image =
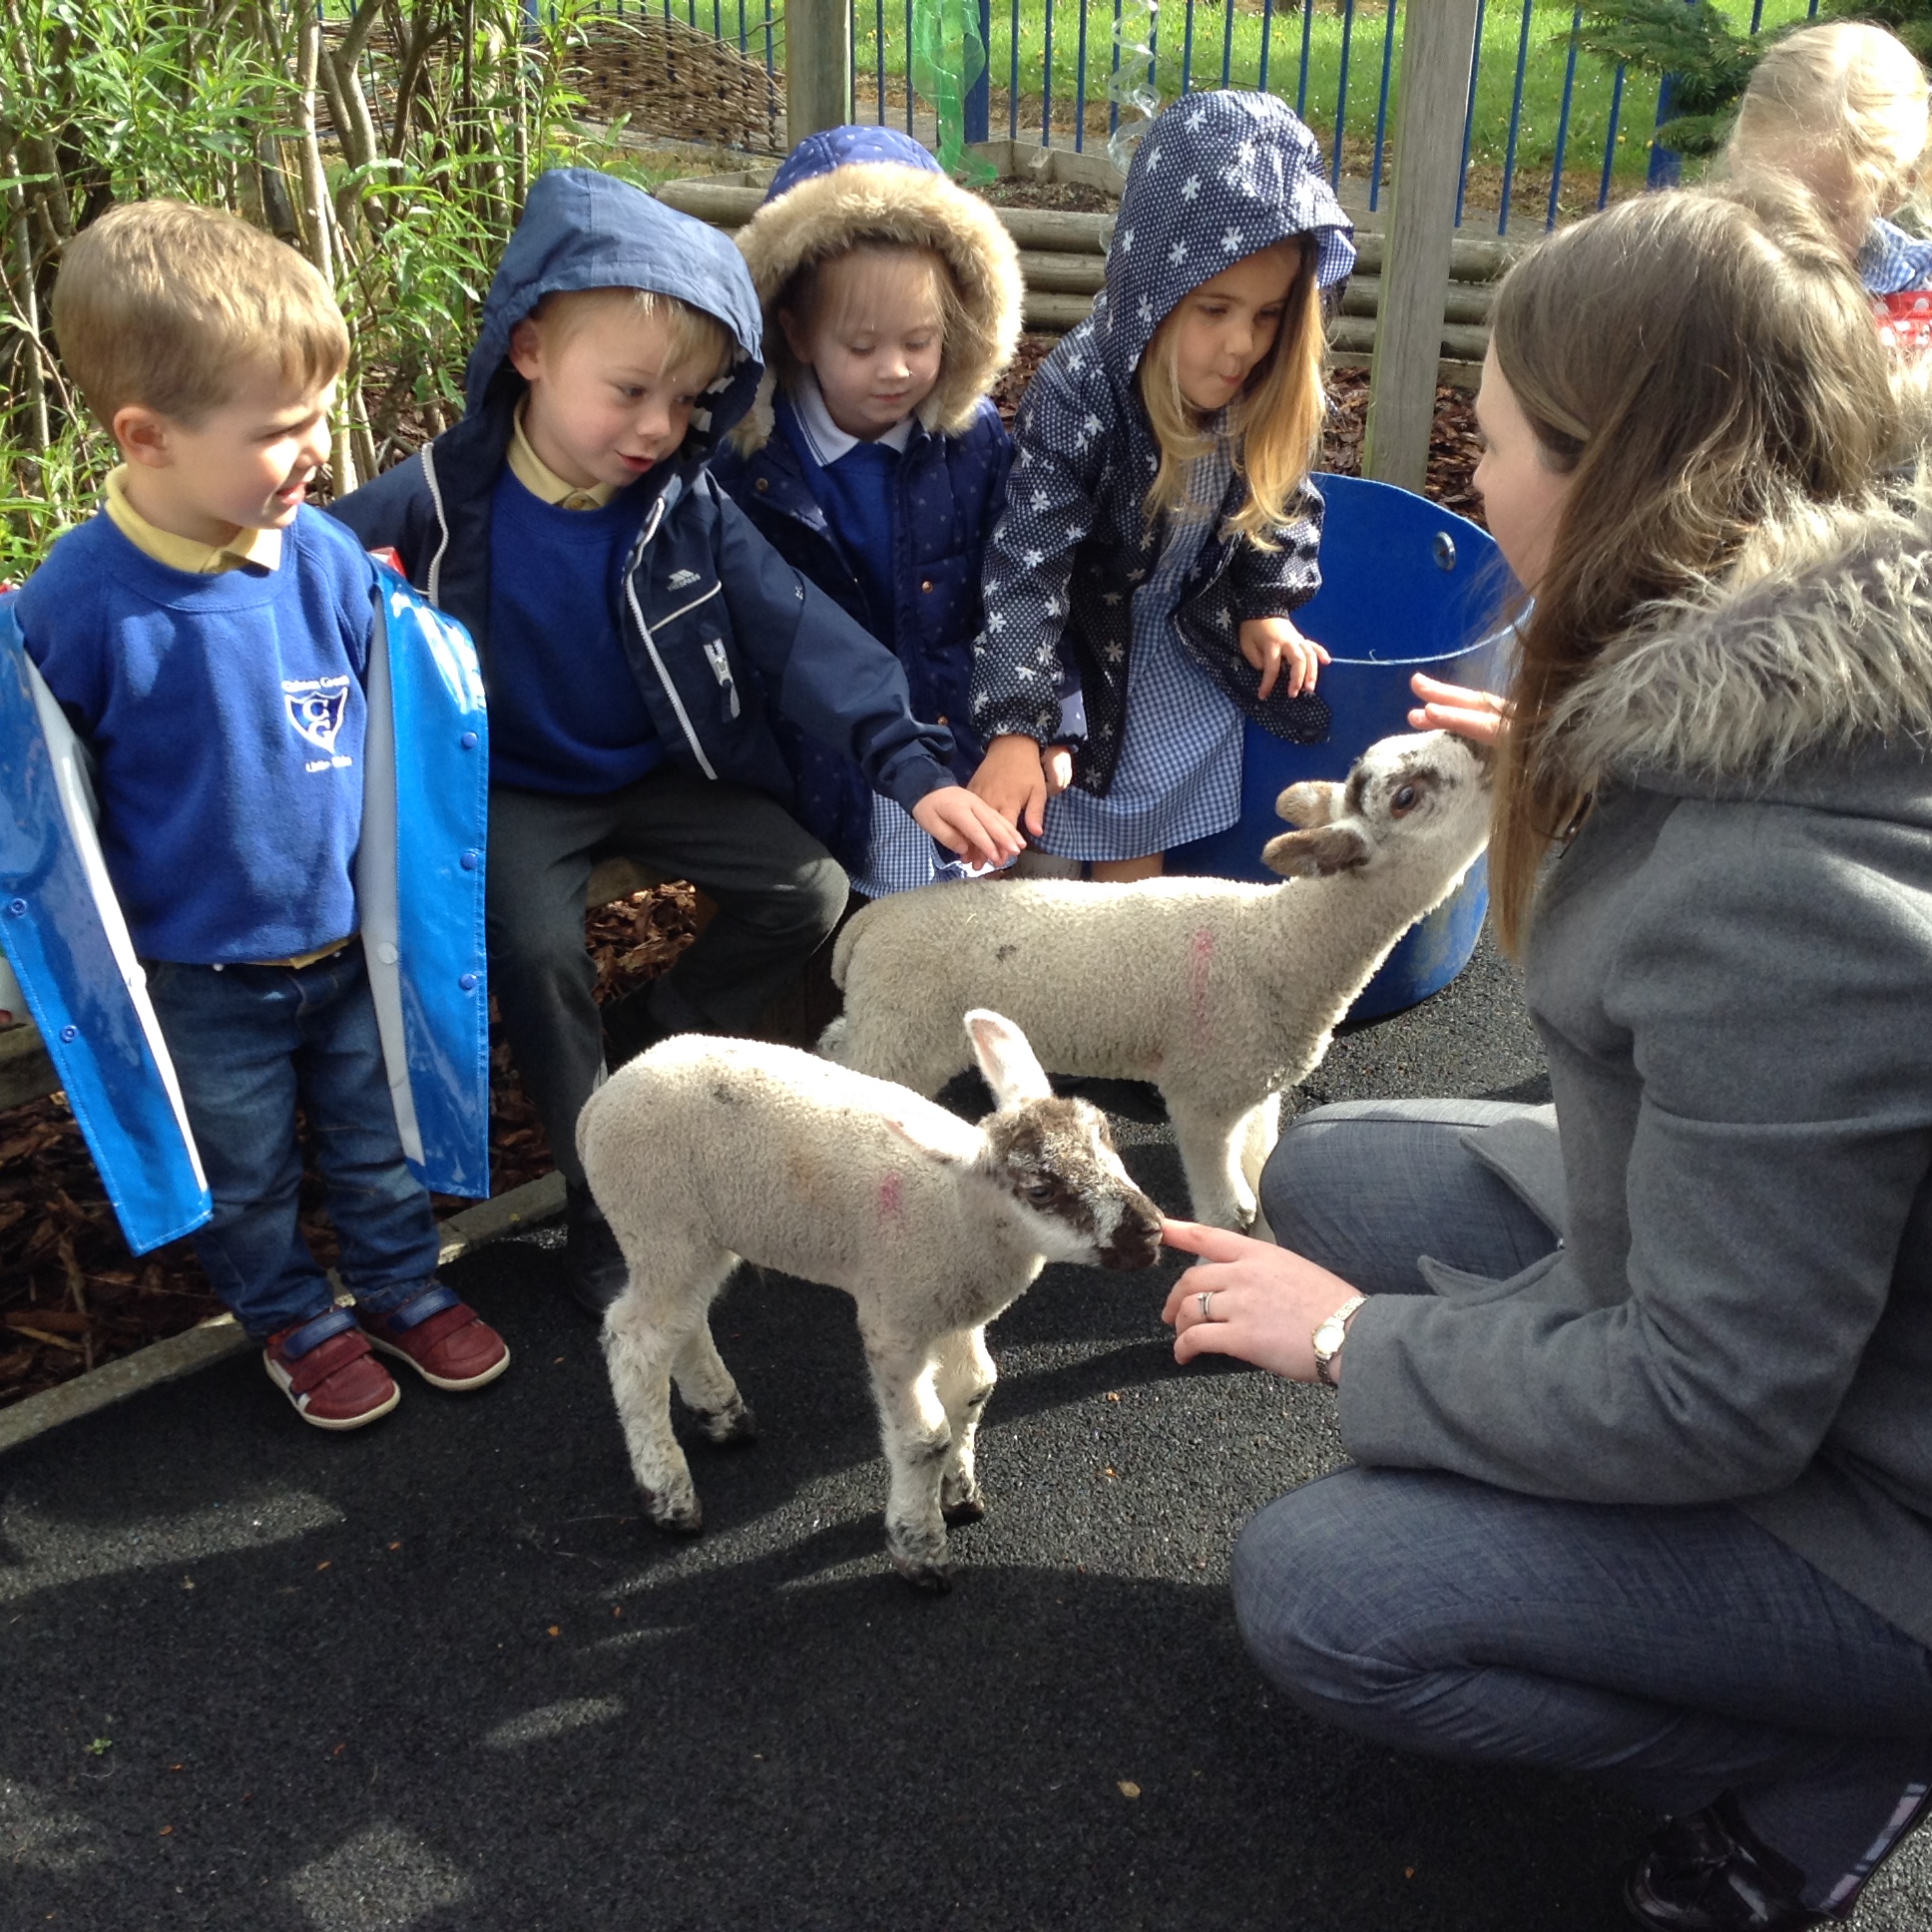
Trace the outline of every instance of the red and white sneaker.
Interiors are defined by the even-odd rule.
[[[262,1349],[263,1367],[305,1421],[319,1428],[341,1431],[359,1428],[384,1416],[398,1404],[400,1391],[386,1368],[371,1355],[369,1340],[360,1330],[350,1309],[331,1307],[320,1315],[270,1334]]]
[[[508,1367],[511,1353],[503,1339],[448,1287],[435,1281],[398,1308],[382,1314],[359,1309],[358,1318],[372,1347],[409,1363],[433,1386],[454,1392],[484,1387]]]

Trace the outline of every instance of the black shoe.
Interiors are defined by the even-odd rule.
[[[567,1240],[563,1256],[566,1286],[574,1302],[599,1322],[628,1284],[628,1266],[612,1228],[585,1186],[568,1183],[566,1212]]]
[[[1733,1797],[1727,1793],[1700,1812],[1669,1820],[1653,1838],[1650,1850],[1625,1885],[1625,1903],[1636,1923],[1663,1932],[1791,1932],[1828,1923],[1827,1915],[1806,1908],[1798,1898],[1804,1877],[1794,1865],[1758,1840],[1739,1815]]]

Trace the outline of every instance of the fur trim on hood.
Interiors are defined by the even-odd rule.
[[[1552,745],[1585,789],[1607,774],[1654,782],[1764,789],[1795,766],[1903,737],[1932,745],[1932,470],[1894,497],[1855,504],[1795,506],[1755,532],[1733,570],[1696,593],[1649,608],[1567,697],[1553,720]]]
[[[767,356],[774,372],[787,368],[790,359],[775,312],[778,296],[799,269],[868,241],[930,247],[949,264],[967,321],[960,339],[946,341],[938,383],[917,410],[918,422],[932,434],[959,434],[972,424],[982,398],[1013,356],[1020,330],[1023,284],[1015,245],[993,208],[940,173],[889,160],[839,164],[795,182],[767,200],[736,238],[764,312]],[[735,435],[746,450],[761,446],[772,430],[769,374],[752,411]]]

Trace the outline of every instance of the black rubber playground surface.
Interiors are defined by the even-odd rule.
[[[803,1932],[803,1928],[1270,1928],[1285,1932],[1608,1932],[1623,1922],[1615,1891],[1646,1821],[1578,1781],[1473,1773],[1366,1747],[1279,1707],[1243,1657],[1223,1587],[1230,1536],[1258,1504],[1337,1461],[1328,1397],[1243,1370],[1177,1370],[1156,1317],[1168,1277],[1053,1269],[992,1332],[1002,1374],[981,1440],[990,1516],[955,1539],[955,1593],[926,1601],[889,1574],[882,1552],[883,1470],[848,1301],[829,1290],[739,1276],[718,1309],[718,1337],[763,1427],[748,1451],[692,1451],[709,1530],[692,1545],[663,1541],[640,1519],[591,1326],[555,1295],[547,1249],[531,1241],[485,1249],[452,1276],[511,1340],[517,1359],[501,1384],[469,1401],[410,1386],[396,1415],[360,1436],[332,1440],[298,1427],[249,1355],[49,1434],[0,1459],[0,1925],[266,1932]],[[1539,1066],[1508,973],[1485,954],[1446,995],[1337,1044],[1312,1086],[1319,1098],[1434,1092],[1538,1094]],[[1932,1927],[1932,1852],[1897,1860],[1859,1914],[1866,1932]],[[1111,1093],[1131,1167],[1165,1206],[1182,1206],[1177,1163],[1143,1095]]]

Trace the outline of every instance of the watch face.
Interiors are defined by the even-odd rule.
[[[1327,1355],[1334,1353],[1340,1346],[1345,1335],[1345,1323],[1337,1315],[1331,1315],[1322,1322],[1314,1333],[1313,1344],[1317,1353]]]

